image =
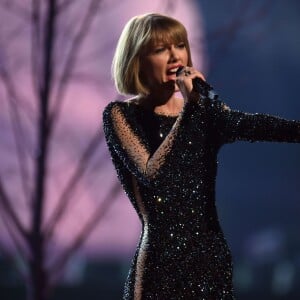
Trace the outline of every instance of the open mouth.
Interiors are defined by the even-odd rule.
[[[168,76],[172,75],[176,75],[176,73],[180,67],[181,66],[178,66],[167,70],[167,74]]]

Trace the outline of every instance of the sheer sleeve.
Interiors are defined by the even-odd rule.
[[[157,150],[151,155],[149,150],[142,138],[142,133],[137,130],[139,124],[134,124],[134,120],[130,119],[129,118],[126,112],[126,107],[128,104],[120,102],[113,102],[108,105],[104,111],[103,118],[104,131],[109,149],[112,155],[117,155],[127,169],[141,181],[148,184],[155,178],[163,164],[171,149],[175,139],[178,137],[178,134],[184,135],[184,131],[188,130],[189,116],[193,109],[192,107],[195,103],[191,101],[186,103],[183,110],[178,117],[172,128]]]
[[[294,143],[300,142],[300,121],[290,120],[275,116],[257,113],[253,114],[230,109],[230,108],[220,101],[215,101],[212,105],[214,128],[220,138],[222,143],[229,143],[238,140],[249,141],[253,142],[260,141],[287,142]]]

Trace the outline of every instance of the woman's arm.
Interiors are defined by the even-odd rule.
[[[106,107],[103,113],[103,124],[106,140],[110,151],[117,155],[130,172],[143,182],[149,184],[150,181],[155,178],[163,164],[171,149],[175,139],[185,134],[189,130],[192,125],[191,115],[194,110],[195,103],[198,99],[192,99],[199,96],[195,94],[190,96],[190,100],[185,105],[169,133],[155,152],[151,156],[149,151],[139,135],[135,131],[132,127],[131,123],[127,121],[126,110],[123,108],[128,104],[120,102],[112,102]]]
[[[289,142],[292,143],[300,142],[300,121],[288,120],[275,116],[264,114],[254,113],[256,114],[247,113],[233,110],[226,106],[223,102],[216,101],[211,105],[215,108],[213,110],[216,117],[213,116],[213,121],[215,126],[215,130],[218,131],[218,134],[221,139],[222,143],[229,143],[237,140],[250,141],[252,142],[257,141]]]

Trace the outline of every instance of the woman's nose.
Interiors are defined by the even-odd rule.
[[[171,48],[169,50],[170,56],[170,60],[173,61],[177,61],[179,57],[177,48],[173,45],[169,47]]]

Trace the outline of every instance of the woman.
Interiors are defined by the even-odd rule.
[[[233,299],[231,255],[219,224],[215,204],[215,183],[217,167],[217,153],[223,144],[238,140],[263,141],[300,142],[300,122],[286,120],[262,114],[249,114],[232,110],[223,103],[207,96],[207,84],[203,83],[195,89],[196,78],[203,79],[203,75],[192,67],[191,55],[186,31],[182,24],[172,18],[156,14],[148,14],[132,18],[126,25],[119,40],[114,57],[112,70],[116,86],[120,93],[136,95],[129,100],[112,102],[106,108],[103,115],[105,136],[119,179],[138,214],[143,226],[139,244],[132,262],[125,288],[124,299]],[[178,91],[182,94],[183,98],[177,97]],[[183,67],[183,72],[177,71]]]

